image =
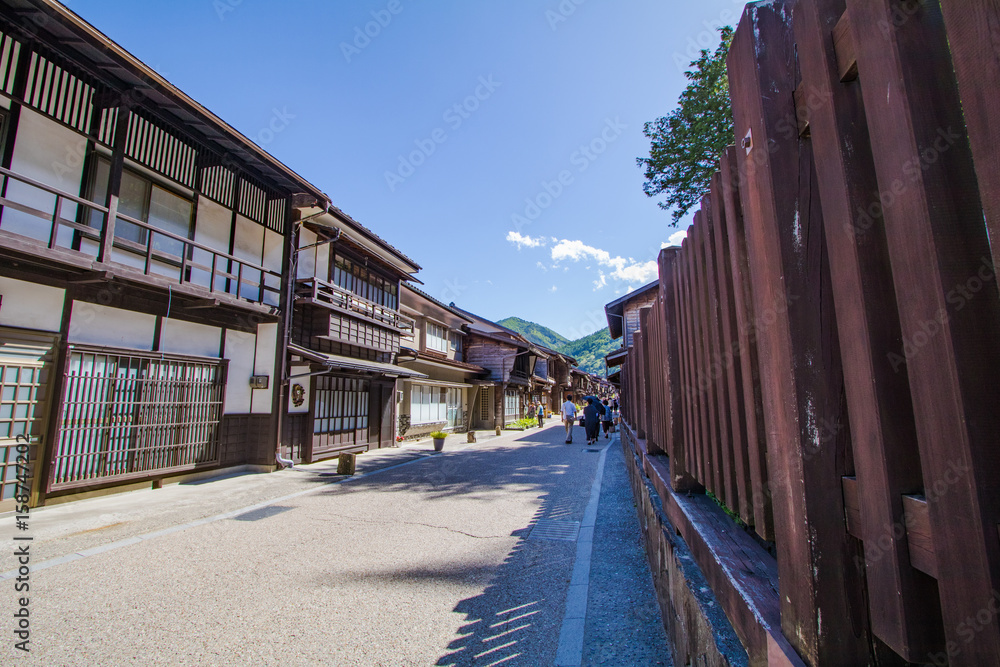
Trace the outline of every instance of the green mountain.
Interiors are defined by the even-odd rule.
[[[566,338],[544,326],[515,317],[509,317],[497,322],[500,326],[508,328],[520,334],[529,340],[537,344],[547,348],[559,351],[559,347],[571,342]]]
[[[611,339],[609,329],[605,328],[590,335],[575,341],[569,342],[557,350],[576,359],[580,369],[586,372],[603,377],[607,374],[604,357],[608,354],[620,348],[622,341]]]
[[[568,355],[576,359],[581,370],[602,377],[606,376],[604,357],[611,352],[620,348],[620,341],[612,340],[607,328],[575,341],[570,341],[547,327],[515,317],[509,317],[496,323],[522,335],[532,342]]]

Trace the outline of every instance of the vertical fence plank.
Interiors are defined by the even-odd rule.
[[[730,252],[720,173],[716,173],[712,178],[710,194],[712,201],[712,233],[715,240],[715,265],[719,299],[720,321],[720,359],[722,378],[720,391],[724,391],[728,399],[728,415],[730,422],[731,452],[739,517],[745,522],[752,525],[754,518],[750,500],[752,487],[749,476],[746,409],[742,391],[743,385],[735,311],[733,300],[733,285]]]
[[[825,221],[825,233],[831,264],[831,277],[840,336],[859,498],[872,632],[908,661],[923,662],[931,651],[940,650],[943,640],[936,582],[909,565],[902,495],[920,492],[922,485],[912,406],[905,365],[895,370],[888,359],[902,355],[900,325],[884,231],[878,213],[883,203],[871,201],[878,189],[859,82],[841,82],[832,35],[844,8],[843,0],[818,0],[799,4],[793,18],[802,77],[796,114],[808,118]]]
[[[983,207],[992,243],[993,266],[1000,264],[1000,149],[1000,107],[997,103],[997,92],[1000,88],[1000,13],[996,0],[964,0],[945,2],[941,4],[970,143]]]
[[[708,312],[708,296],[704,268],[704,258],[706,242],[704,235],[704,214],[700,209],[695,215],[691,231],[693,244],[692,260],[694,293],[694,319],[697,324],[697,337],[698,365],[694,388],[700,407],[700,415],[702,427],[702,448],[705,465],[705,477],[701,480],[709,490],[725,502],[725,495],[722,487],[721,456],[717,450],[719,441],[717,425],[716,405],[714,399],[714,388],[710,380],[712,359],[711,360],[710,328]]]
[[[730,509],[738,513],[740,506],[735,487],[735,469],[730,417],[732,411],[727,390],[725,370],[725,357],[721,340],[721,301],[716,270],[718,247],[719,242],[715,232],[716,219],[719,213],[713,208],[711,196],[705,196],[702,200],[704,235],[704,275],[706,283],[706,307],[708,319],[710,350],[710,361],[706,383],[710,386],[716,413],[716,444],[714,450],[717,457],[717,466],[721,474],[720,497]]]
[[[704,423],[702,418],[700,396],[697,386],[698,362],[698,327],[695,315],[693,276],[693,250],[695,243],[693,236],[694,225],[688,227],[688,235],[683,242],[682,249],[684,260],[683,283],[687,328],[687,345],[688,367],[687,382],[685,388],[690,408],[690,443],[691,455],[695,465],[695,478],[704,486],[710,486],[706,472],[707,468],[703,453]]]
[[[950,657],[952,665],[991,665],[1000,653],[1000,624],[995,613],[968,633],[968,621],[995,604],[994,594],[1000,589],[1000,542],[996,528],[1000,518],[1000,449],[995,442],[1000,429],[995,382],[1000,373],[1000,303],[979,191],[940,8],[934,0],[918,4],[902,21],[897,18],[898,4],[889,0],[848,1],[857,49],[857,61],[880,190],[893,193],[892,205],[885,204],[883,214],[906,354],[897,363],[907,365],[939,577],[939,587],[946,640],[959,651]]]
[[[676,248],[666,248],[660,251],[658,259],[660,282],[660,300],[663,306],[664,334],[663,338],[665,390],[666,396],[664,434],[665,444],[670,461],[671,481],[673,488],[680,493],[693,490],[697,485],[689,470],[689,463],[685,446],[684,410],[682,393],[683,375],[683,365],[680,358],[682,335],[681,314],[678,302],[677,277],[680,250]]]
[[[721,163],[721,184],[734,289],[733,293],[739,349],[739,361],[743,383],[741,388],[745,405],[747,459],[751,485],[750,501],[752,506],[755,531],[765,540],[774,540],[774,530],[771,491],[767,468],[767,440],[761,392],[752,287],[739,188],[740,175],[737,163],[736,148],[731,146],[725,151]]]
[[[763,402],[768,436],[768,469],[772,483],[783,633],[809,665],[864,665],[869,651],[865,641],[857,636],[845,579],[847,540],[840,486],[841,469],[836,446],[821,446],[821,427],[842,418],[839,412],[842,377],[822,239],[822,223],[811,193],[810,153],[807,145],[800,152],[793,103],[795,65],[789,4],[774,2],[747,6],[727,59],[737,137],[749,137],[746,148],[739,151],[740,182],[755,307],[762,324],[757,331]],[[788,124],[793,132],[781,131]]]

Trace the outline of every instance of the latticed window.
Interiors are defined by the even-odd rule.
[[[480,420],[489,420],[490,409],[489,402],[490,391],[488,387],[484,386],[480,388]]]
[[[316,393],[314,413],[314,433],[319,434],[352,432],[368,428],[369,414],[369,387],[367,381],[359,379],[353,379],[324,376],[318,376],[316,380]]]
[[[225,377],[225,362],[138,353],[118,353],[95,349],[74,348],[69,355],[64,382],[65,397],[61,409],[58,443],[53,462],[52,489],[79,486],[115,478],[146,476],[157,471],[191,468],[218,463],[219,424],[221,420]]]

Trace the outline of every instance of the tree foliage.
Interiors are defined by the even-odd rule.
[[[649,158],[637,158],[638,165],[644,168],[646,181],[642,187],[650,198],[666,193],[667,199],[658,203],[661,208],[673,211],[672,217],[674,226],[708,192],[712,175],[718,168],[718,162],[725,148],[734,142],[732,113],[726,66],[726,59],[733,34],[732,27],[720,28],[721,42],[713,54],[704,49],[685,74],[690,83],[679,98],[679,107],[666,116],[644,124],[644,135],[652,140]]]

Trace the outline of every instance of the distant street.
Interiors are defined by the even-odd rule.
[[[666,642],[640,540],[618,438],[587,451],[578,426],[574,445],[565,445],[562,426],[553,422],[544,429],[487,438],[467,446],[464,435],[450,437],[442,455],[420,448],[386,450],[358,456],[358,476],[344,480],[330,462],[268,475],[251,475],[78,502],[32,511],[33,565],[31,584],[31,656],[15,655],[15,664],[60,665],[532,665],[669,665]],[[14,518],[1,515],[0,538],[13,545]],[[8,573],[16,566],[12,554],[4,553],[0,571]],[[603,457],[602,486],[593,488]],[[601,505],[589,504],[599,488]]]

